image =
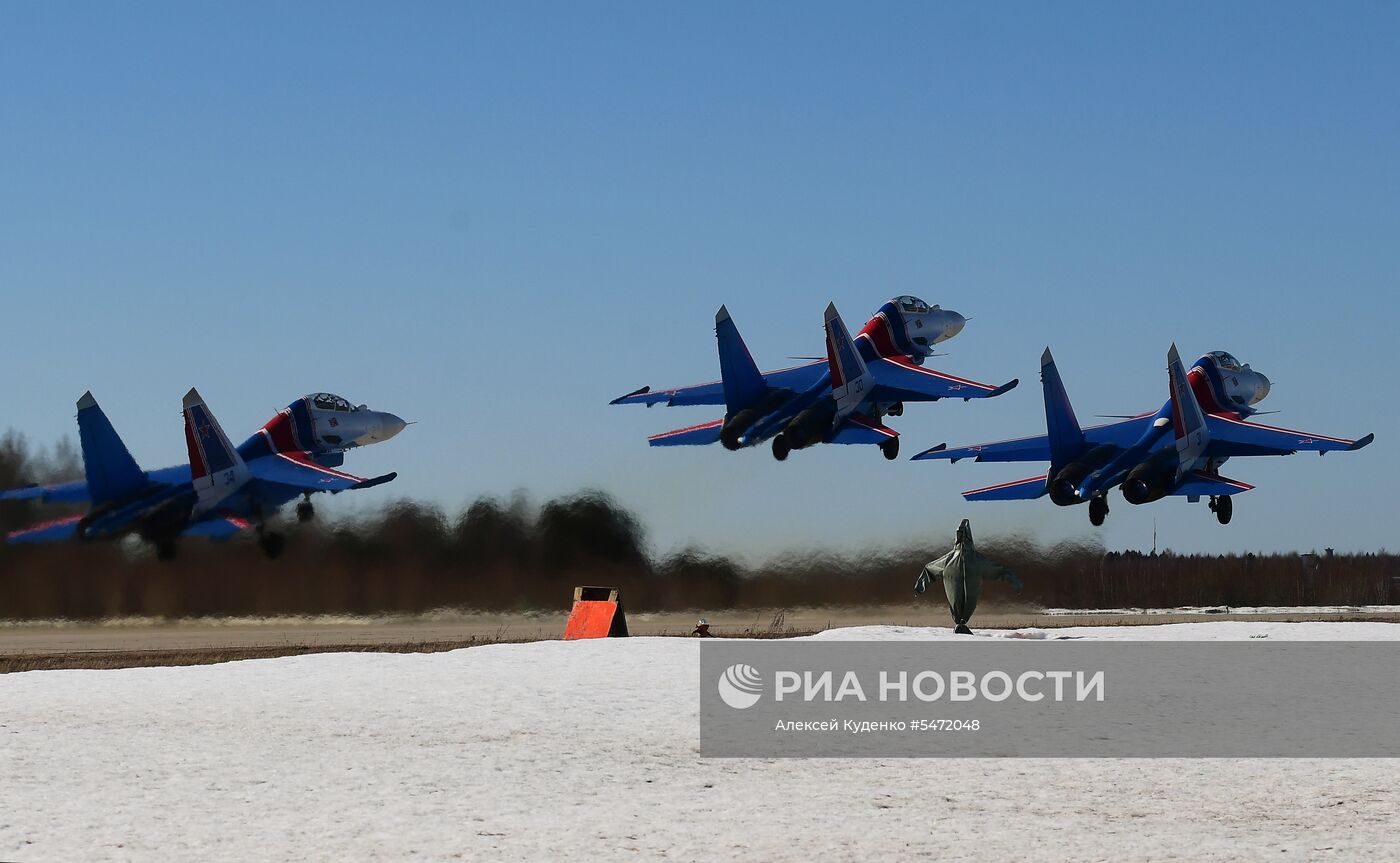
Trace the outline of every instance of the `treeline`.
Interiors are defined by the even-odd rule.
[[[223,615],[416,613],[446,607],[492,610],[564,609],[576,584],[620,586],[628,607],[637,610],[700,610],[901,603],[913,600],[912,585],[922,565],[951,546],[952,533],[894,550],[780,556],[754,567],[697,548],[658,558],[649,553],[639,520],[601,493],[587,492],[534,505],[524,499],[480,499],[458,514],[414,502],[395,502],[379,513],[347,521],[282,522],[289,541],[281,558],[268,561],[251,541],[185,541],[173,562],[162,562],[137,544],[103,543],[0,547],[0,619],[92,619],[130,615],[172,617]],[[979,536],[979,549],[1015,570],[1026,585],[1019,595],[998,582],[984,589],[984,605],[1072,608],[1279,605],[1355,605],[1392,603],[1392,578],[1400,573],[1400,557],[1387,555],[1320,557],[1295,555],[1202,556],[1106,554],[1097,546],[1069,542],[1047,548],[1015,537]],[[71,447],[37,457],[13,436],[0,439],[0,487],[61,478],[76,469]],[[14,501],[0,505],[0,530],[22,526],[63,512]]]

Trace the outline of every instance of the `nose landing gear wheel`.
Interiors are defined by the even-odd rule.
[[[895,460],[899,452],[899,438],[892,438],[880,444],[880,448],[886,460]]]
[[[315,512],[314,507],[310,500],[304,500],[296,506],[296,515],[299,522],[306,522],[310,521],[314,518]]]
[[[1089,517],[1092,525],[1098,527],[1104,524],[1108,510],[1108,504],[1106,499],[1102,497],[1094,497],[1089,502]]]
[[[783,461],[787,458],[791,450],[791,446],[784,435],[780,434],[773,439],[772,446],[772,454],[776,460]]]
[[[172,540],[164,540],[156,543],[156,555],[158,560],[163,561],[170,561],[174,559],[176,555],[176,543]]]

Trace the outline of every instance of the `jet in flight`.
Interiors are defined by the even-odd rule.
[[[784,461],[791,452],[819,443],[878,445],[887,460],[898,457],[899,435],[881,422],[884,416],[901,416],[906,402],[930,402],[945,398],[987,398],[1001,395],[1018,385],[1017,379],[996,387],[922,367],[936,345],[958,335],[967,320],[961,315],[908,295],[886,302],[853,339],[833,305],[825,312],[826,355],[798,366],[767,372],[759,371],[726,308],[720,307],[715,323],[721,381],[657,391],[645,387],[615,400],[611,404],[724,405],[727,412],[723,418],[649,437],[650,446],[697,446],[718,442],[731,451],[771,441],[773,457]]]
[[[85,480],[53,485],[33,485],[0,493],[0,500],[33,500],[43,503],[89,503],[88,512],[50,521],[9,533],[10,544],[60,541],[113,539],[133,533],[155,546],[159,559],[173,559],[178,538],[192,535],[224,540],[250,528],[256,532],[260,547],[269,558],[280,555],[284,537],[267,529],[266,519],[283,504],[301,497],[296,513],[302,522],[314,517],[311,494],[367,488],[394,480],[395,472],[367,479],[339,471],[346,450],[388,440],[408,425],[396,415],[353,406],[341,397],[322,392],[301,398],[284,409],[235,449],[197,391],[192,388],[183,399],[184,428],[189,463],[150,471],[140,468],[89,391],[76,404]]]
[[[943,444],[915,456],[913,460],[973,458],[977,462],[1049,461],[1048,473],[963,493],[968,501],[1036,499],[1047,495],[1059,507],[1087,503],[1091,524],[1102,525],[1109,511],[1107,492],[1117,486],[1129,504],[1141,505],[1174,495],[1196,502],[1205,497],[1221,525],[1231,522],[1234,495],[1253,489],[1251,485],[1222,476],[1218,470],[1231,457],[1289,455],[1301,451],[1326,452],[1359,450],[1374,441],[1373,433],[1353,440],[1259,424],[1248,419],[1271,390],[1269,379],[1221,350],[1201,356],[1187,373],[1174,343],[1167,354],[1169,398],[1159,410],[1088,428],[1079,426],[1049,348],[1042,354],[1042,380],[1047,428],[1045,435],[949,449]]]

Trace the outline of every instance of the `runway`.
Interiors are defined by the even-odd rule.
[[[558,639],[564,630],[567,612],[502,614],[444,611],[415,617],[344,617],[210,618],[187,620],[120,619],[94,623],[53,621],[0,623],[0,672],[68,668],[111,668],[202,664],[234,660],[338,652],[434,652],[495,643],[531,642]],[[948,625],[947,610],[941,603],[925,602],[891,606],[642,613],[627,614],[632,635],[688,636],[699,616],[705,616],[718,637],[795,637],[841,627],[884,625],[923,627]],[[1229,620],[1288,622],[1400,622],[1400,606],[1312,609],[1116,609],[1099,611],[987,609],[974,617],[973,629],[1001,630],[1077,626],[1127,626]]]

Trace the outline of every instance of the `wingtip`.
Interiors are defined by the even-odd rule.
[[[826,319],[829,320],[839,316],[839,314],[833,302],[829,302],[824,313]]]
[[[731,319],[731,317],[726,305],[721,305],[715,316],[715,323],[717,325]]]
[[[79,411],[91,408],[96,407],[97,403],[90,390],[84,393],[77,403],[77,408]]]
[[[202,403],[203,401],[196,388],[192,387],[183,397],[183,405],[187,408],[192,405]]]
[[[622,404],[628,399],[641,395],[649,393],[651,389],[649,385],[640,388],[622,396],[614,399],[609,402],[610,405]]]
[[[1011,380],[987,393],[986,397],[991,398],[997,397],[1016,388],[1019,384],[1019,378]]]
[[[1348,451],[1355,451],[1364,448],[1373,442],[1375,437],[1374,433],[1369,433],[1363,437],[1357,440],[1351,445],[1348,447]]]
[[[393,481],[397,476],[397,472],[391,472],[381,476],[363,480],[350,486],[350,490],[361,490],[374,487],[379,485]]]
[[[1049,346],[1047,346],[1044,350],[1041,356],[1041,364],[1042,368],[1050,365],[1054,363],[1054,359]]]
[[[1173,340],[1171,344],[1167,355],[1169,362],[1174,364],[1180,362],[1180,355],[1176,344]]]
[[[910,461],[923,460],[932,458],[934,453],[937,453],[947,449],[947,444],[944,442],[930,448],[911,457]]]

